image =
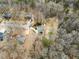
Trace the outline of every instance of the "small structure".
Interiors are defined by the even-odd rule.
[[[34,25],[35,29],[39,32],[37,33],[41,33],[42,34],[44,30],[44,25],[40,23],[37,23]]]

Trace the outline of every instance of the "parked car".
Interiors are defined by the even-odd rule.
[[[5,28],[0,28],[0,41],[3,41],[4,34],[5,32]]]
[[[0,41],[3,41],[3,34],[5,33],[0,32]]]

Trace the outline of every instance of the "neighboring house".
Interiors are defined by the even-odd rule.
[[[4,13],[3,16],[3,18],[8,19],[10,19],[12,15],[10,14],[12,13]]]

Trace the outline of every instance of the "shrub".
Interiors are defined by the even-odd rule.
[[[48,39],[45,37],[42,38],[42,43],[44,47],[48,47],[54,43],[52,40]]]

